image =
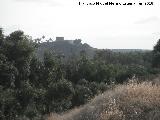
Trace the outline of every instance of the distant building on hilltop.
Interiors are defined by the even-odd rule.
[[[56,37],[56,41],[62,41],[60,42],[64,41],[70,44],[77,44],[75,45],[81,44],[82,39],[81,41],[81,39],[69,40],[65,40],[64,37]]]
[[[64,41],[64,37],[56,37],[56,41]]]

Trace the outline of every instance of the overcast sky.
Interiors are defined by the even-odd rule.
[[[91,6],[83,5],[79,6],[78,2],[90,2],[95,1],[99,2],[116,1],[114,0],[0,0],[0,27],[4,27],[5,34],[8,34],[18,29],[22,30],[27,34],[33,36],[33,38],[40,37],[44,34],[47,38],[51,38],[55,39],[56,36],[63,36],[67,39],[75,39],[80,38],[84,42],[89,44],[93,47],[100,48],[122,48],[131,49],[135,48],[140,49],[152,49],[155,44],[160,37],[160,0],[149,0],[149,2],[154,2],[154,5],[150,6],[142,6],[138,5],[130,6]],[[131,0],[128,2],[136,2],[134,3],[143,2],[148,2],[148,0]],[[129,0],[116,0],[122,2],[126,2]]]

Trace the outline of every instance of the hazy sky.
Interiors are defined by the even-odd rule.
[[[5,34],[9,34],[11,32],[18,29],[23,30],[27,34],[33,36],[33,38],[40,37],[44,34],[47,38],[51,38],[55,39],[56,36],[63,36],[67,39],[74,39],[78,38],[82,39],[82,41],[87,43],[94,47],[99,48],[133,48],[148,49],[152,49],[155,44],[160,37],[160,0],[117,0],[119,2],[136,2],[134,3],[143,2],[154,2],[154,6],[142,6],[138,5],[130,6],[96,6],[78,5],[79,1],[82,2],[107,2],[115,2],[116,0],[0,0],[0,27],[4,27]]]

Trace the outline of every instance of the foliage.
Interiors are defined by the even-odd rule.
[[[79,106],[88,102],[92,98],[96,95],[102,93],[113,85],[123,83],[127,81],[134,76],[138,77],[147,76],[151,74],[155,74],[159,72],[156,68],[152,69],[151,62],[152,61],[150,56],[152,56],[151,52],[142,52],[120,53],[113,52],[109,50],[101,50],[96,53],[93,59],[90,58],[84,50],[83,50],[79,56],[70,56],[70,59],[66,60],[63,56],[58,54],[54,52],[50,52],[46,51],[44,54],[43,59],[36,57],[35,51],[40,44],[40,40],[32,40],[30,36],[24,34],[23,31],[16,31],[7,36],[3,35],[3,29],[0,29],[0,119],[5,120],[11,119],[16,120],[25,119],[23,120],[32,119],[38,120],[43,119],[42,115],[43,116],[52,112],[56,112],[60,113],[72,108]],[[156,51],[160,50],[155,45],[155,50],[153,51],[155,58],[153,61],[158,61],[159,52]],[[81,45],[80,39],[73,44]],[[159,64],[155,62],[157,65]]]
[[[154,47],[153,54],[153,62],[152,63],[153,67],[158,68],[160,68],[160,38],[157,43]]]

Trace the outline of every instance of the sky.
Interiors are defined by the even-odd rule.
[[[66,39],[82,39],[82,43],[87,43],[93,47],[103,49],[107,48],[110,49],[153,49],[153,47],[160,38],[160,13],[159,15],[160,7],[160,0],[0,0],[0,27],[4,28],[4,33],[7,35],[16,30],[23,30],[26,34],[36,38],[43,36],[43,35],[54,40],[56,36],[62,36]],[[122,3],[129,2],[133,2],[137,4],[130,6],[92,6],[86,5],[88,3],[99,2],[111,2],[116,2]],[[153,5],[148,6],[144,4],[146,2],[153,2]],[[143,6],[138,5],[139,2],[143,2]],[[80,1],[81,5],[78,5]],[[86,3],[83,6],[82,3]]]

